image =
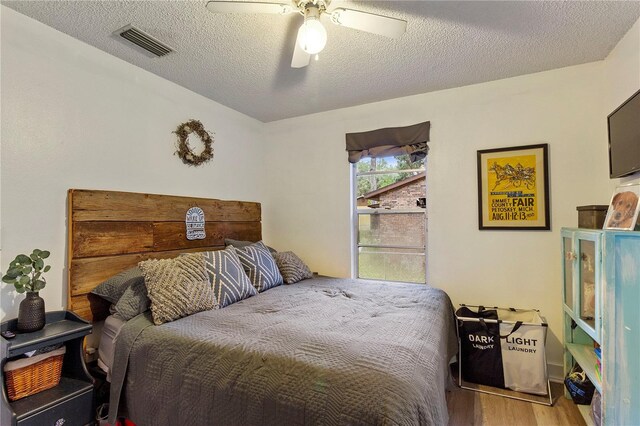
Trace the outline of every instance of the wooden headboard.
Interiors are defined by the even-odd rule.
[[[108,315],[108,304],[100,298],[90,294],[91,290],[104,280],[149,258],[172,258],[183,252],[215,250],[224,248],[224,238],[257,241],[261,239],[261,207],[259,203],[136,193],[70,189],[68,193],[68,309],[90,321],[100,321]],[[187,240],[186,235],[185,215],[188,209],[195,206],[204,210],[206,238],[199,240]]]

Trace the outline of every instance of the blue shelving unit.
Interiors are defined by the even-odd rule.
[[[565,375],[576,362],[580,365],[602,396],[602,421],[604,425],[640,425],[640,237],[640,232],[595,230],[572,228],[562,228],[563,277],[563,305],[564,317]],[[594,352],[594,342],[602,347],[601,380],[596,375],[596,356]],[[587,424],[592,424],[586,405],[581,407]]]

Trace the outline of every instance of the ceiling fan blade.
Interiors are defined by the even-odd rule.
[[[292,68],[302,68],[308,66],[310,61],[311,55],[304,51],[299,43],[300,31],[299,29],[295,42],[295,45],[291,65]]]
[[[332,22],[339,25],[371,33],[377,34],[392,38],[398,38],[405,33],[407,24],[405,20],[354,10],[341,8],[337,8],[328,13],[331,17]]]
[[[296,9],[290,4],[251,2],[221,1],[210,1],[206,4],[206,8],[213,13],[237,13],[258,14],[262,13],[269,14],[279,14],[283,15],[296,12]]]

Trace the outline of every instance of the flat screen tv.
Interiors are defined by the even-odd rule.
[[[630,98],[608,116],[609,154],[609,164],[610,178],[617,178],[629,175],[640,171],[640,90]]]

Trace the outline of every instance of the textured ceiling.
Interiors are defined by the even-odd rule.
[[[290,64],[296,32],[302,18],[298,15],[214,15],[205,9],[205,1],[2,1],[5,5],[124,60],[264,122],[393,98],[520,75],[603,59],[640,16],[640,1],[612,2],[519,2],[334,1],[330,8],[341,6],[408,20],[407,32],[398,41],[337,26],[324,20],[328,33],[328,42],[318,61],[312,60],[307,68],[291,69]],[[112,35],[114,31],[130,23],[171,45],[176,51],[164,57],[152,59],[133,49]]]

